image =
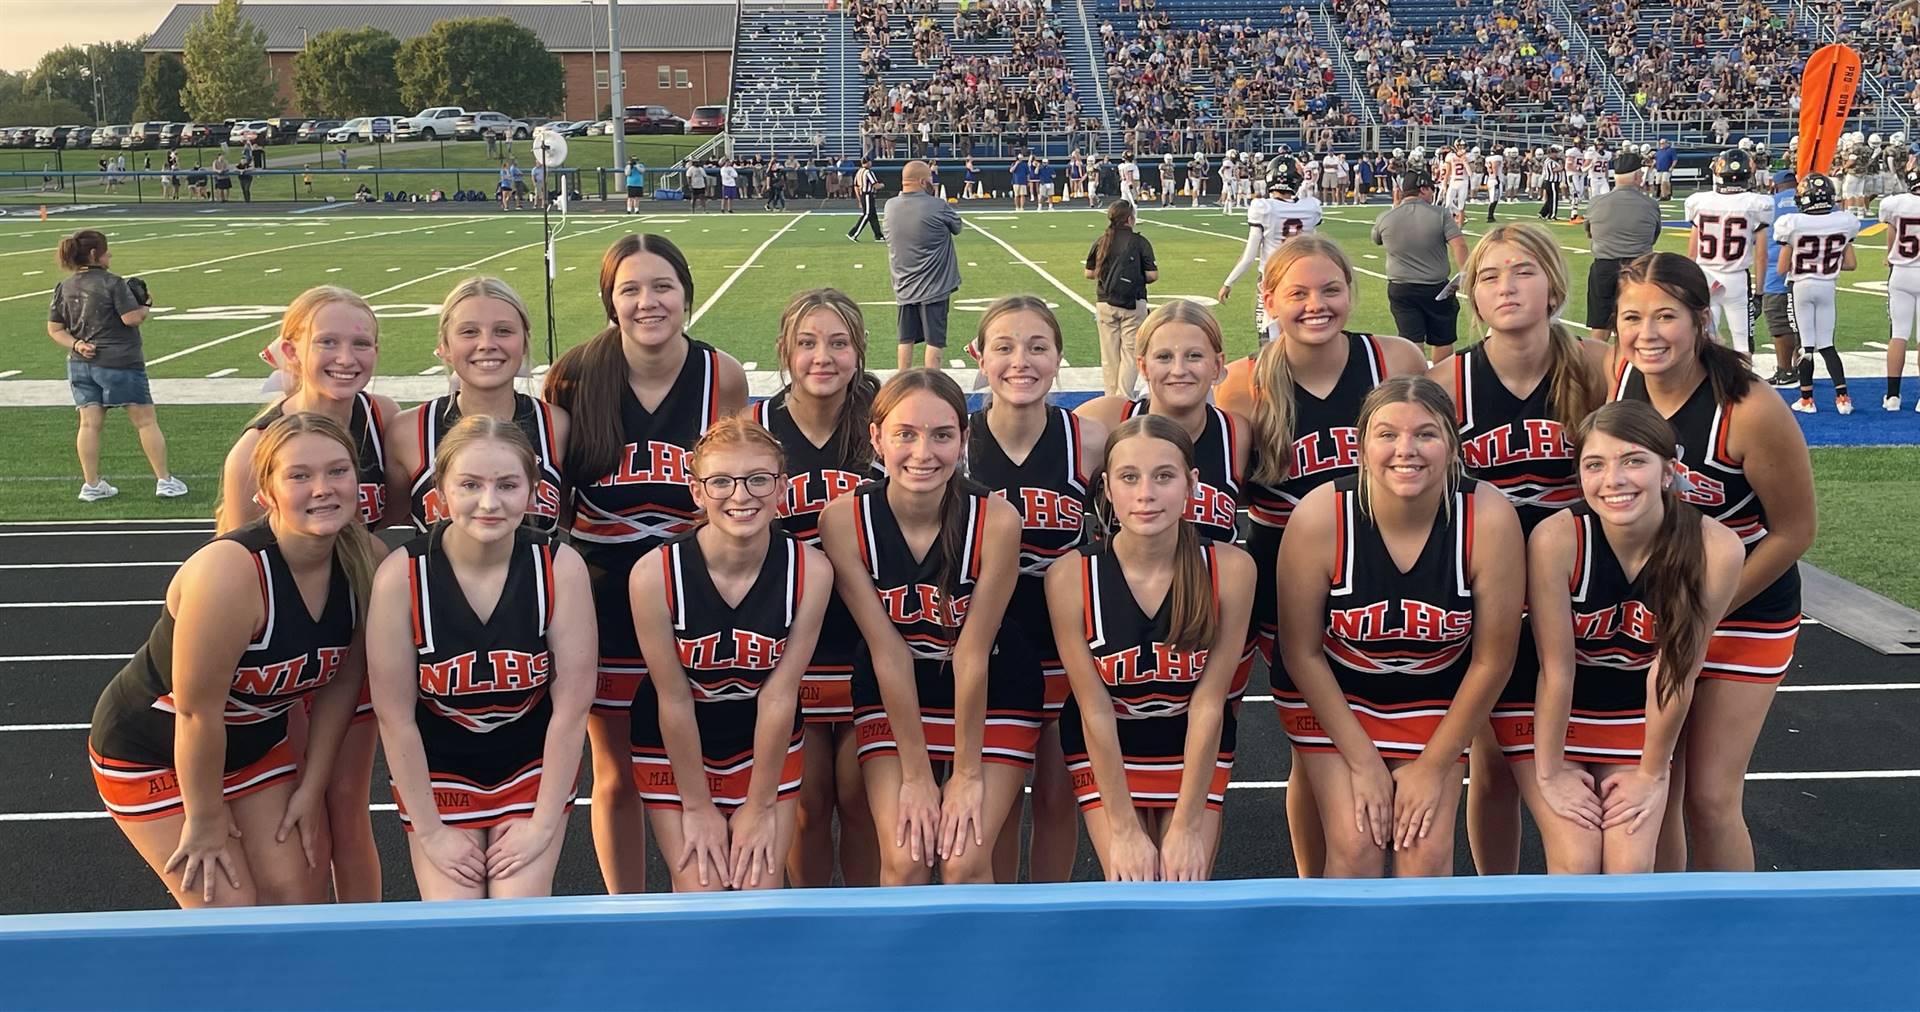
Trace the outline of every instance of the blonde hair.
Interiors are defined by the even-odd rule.
[[[872,461],[872,445],[867,433],[872,404],[881,384],[867,369],[867,334],[863,314],[857,302],[838,288],[825,287],[802,291],[793,297],[781,315],[776,348],[777,366],[791,390],[790,362],[797,345],[800,327],[814,311],[831,311],[848,330],[856,355],[856,375],[848,382],[834,428],[834,455],[841,468],[856,473],[868,471]]]
[[[531,340],[531,318],[523,300],[514,289],[498,278],[487,276],[474,276],[461,281],[447,294],[440,309],[437,330],[437,343],[444,347],[448,341],[452,312],[463,303],[474,298],[490,298],[507,303],[516,313],[522,328],[522,338]],[[527,353],[523,342],[523,362]]]
[[[461,418],[438,442],[433,463],[435,485],[443,491],[456,457],[470,447],[487,442],[499,443],[511,450],[519,463],[530,488],[539,481],[537,456],[526,434],[513,420],[489,415],[468,415]]]
[[[1544,228],[1530,223],[1516,222],[1496,226],[1488,231],[1471,252],[1463,270],[1471,297],[1469,301],[1475,320],[1483,331],[1489,325],[1479,311],[1476,278],[1493,246],[1503,243],[1515,246],[1540,266],[1548,282],[1548,334],[1550,361],[1547,377],[1549,410],[1569,437],[1584,417],[1605,400],[1602,378],[1582,353],[1578,339],[1558,317],[1570,298],[1569,272],[1556,240]]]
[[[295,298],[286,310],[275,345],[286,343],[304,351],[310,343],[315,330],[318,313],[329,305],[349,304],[367,315],[377,349],[379,334],[379,322],[369,304],[358,294],[339,286],[323,285],[308,289]],[[284,378],[282,401],[269,404],[254,420],[266,417],[277,406],[298,393],[302,380],[299,371],[303,366],[296,363],[281,363],[280,370]]]
[[[265,492],[280,471],[282,451],[298,436],[312,434],[332,440],[342,446],[358,474],[359,462],[353,439],[345,428],[332,419],[315,412],[297,412],[281,416],[268,425],[255,443],[250,464],[256,488]],[[375,569],[385,550],[376,548],[374,539],[358,518],[358,506],[356,501],[344,505],[354,518],[336,536],[334,555],[341,565],[356,603],[356,613],[364,617],[367,613]],[[230,525],[226,516],[216,517],[217,534],[227,533],[239,525]],[[268,525],[272,511],[270,507],[253,525]]]
[[[1289,478],[1296,416],[1291,367],[1286,355],[1286,334],[1283,326],[1278,336],[1259,350],[1251,371],[1253,443],[1258,452],[1253,481],[1274,487]],[[1263,300],[1279,287],[1290,267],[1311,257],[1321,257],[1332,263],[1340,272],[1350,291],[1355,277],[1350,261],[1338,243],[1317,234],[1307,233],[1294,236],[1269,258],[1262,270],[1257,297]]]
[[[1458,488],[1464,470],[1459,433],[1455,421],[1453,401],[1444,388],[1434,381],[1422,375],[1404,375],[1388,379],[1373,389],[1363,401],[1357,423],[1362,448],[1369,438],[1371,418],[1381,409],[1392,404],[1407,403],[1415,404],[1426,410],[1437,423],[1448,445],[1447,492],[1442,501],[1442,510],[1450,515],[1453,494]],[[1371,489],[1364,458],[1358,474],[1358,496],[1361,509],[1368,517],[1372,515]]]
[[[1208,309],[1196,302],[1184,299],[1175,299],[1167,302],[1152,311],[1141,324],[1136,337],[1136,357],[1144,360],[1150,351],[1153,338],[1167,325],[1173,323],[1185,323],[1199,328],[1206,337],[1212,350],[1217,354],[1224,354],[1224,337],[1218,321]]]

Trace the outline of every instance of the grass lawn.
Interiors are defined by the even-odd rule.
[[[521,288],[536,315],[536,360],[545,361],[539,217],[480,209],[469,215],[316,214],[226,218],[63,217],[50,222],[0,220],[0,330],[17,338],[0,364],[0,380],[64,378],[62,354],[42,338],[48,293],[60,275],[51,251],[59,236],[85,222],[109,231],[118,272],[149,278],[157,312],[143,330],[151,372],[155,377],[265,376],[256,353],[274,333],[283,308],[299,291],[318,283],[341,284],[367,295],[382,319],[381,373],[388,377],[436,372],[432,351],[437,303],[456,281],[474,273],[492,273]],[[604,323],[596,286],[599,258],[610,241],[627,231],[659,231],[686,250],[696,281],[694,333],[760,371],[773,370],[774,329],[780,309],[795,290],[822,285],[840,286],[867,307],[873,365],[889,365],[896,332],[884,246],[846,242],[847,215],[688,213],[679,205],[651,206],[646,218],[574,214],[558,239],[554,310],[560,349],[590,337]],[[106,474],[123,489],[119,499],[87,506],[74,501],[71,409],[0,408],[12,444],[0,466],[0,519],[210,516],[220,460],[252,406],[171,406],[160,411],[179,472],[195,490],[181,502],[154,501],[131,433],[116,415],[108,431]],[[1058,306],[1072,367],[1097,367],[1091,282],[1080,277],[1080,262],[1106,222],[1099,212],[973,212],[956,244],[965,281],[954,302],[952,360],[984,307],[1001,294],[1036,291]],[[1884,521],[1920,497],[1913,448],[1816,449],[1822,531],[1809,559],[1909,604],[1920,604],[1920,550]],[[1244,242],[1244,225],[1215,211],[1148,211],[1142,230],[1154,244],[1162,273],[1154,298],[1186,296],[1210,303]],[[1353,327],[1391,332],[1379,259],[1366,234],[1378,208],[1330,208],[1324,231],[1346,245],[1359,271]],[[1861,241],[1860,269],[1841,290],[1839,346],[1865,352],[1886,335],[1885,299],[1869,279],[1883,276],[1884,244]],[[1250,352],[1252,279],[1244,279],[1220,314],[1234,355]],[[1577,228],[1560,225],[1574,279],[1571,319],[1584,307],[1585,237]],[[1668,230],[1662,248],[1684,250],[1685,233]]]

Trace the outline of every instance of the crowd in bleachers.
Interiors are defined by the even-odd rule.
[[[1236,21],[1204,20],[1190,27],[1177,26],[1165,6],[1130,4],[1131,32],[1108,19],[1098,28],[1105,57],[1107,83],[1120,123],[1144,150],[1220,150],[1251,128],[1281,120],[1308,129],[1356,124],[1353,112],[1339,102],[1333,58],[1319,42],[1307,7],[1282,7],[1267,26],[1256,25],[1251,17]]]
[[[1669,121],[1722,112],[1759,117],[1790,116],[1798,110],[1799,73],[1810,50],[1788,16],[1770,8],[1764,0],[1679,0],[1655,5],[1644,0],[1600,0],[1585,6],[1586,30],[1596,45],[1603,48],[1626,93],[1651,121]]]
[[[1875,0],[1830,0],[1825,4],[1815,4],[1835,20],[1841,40],[1850,43],[1862,56],[1864,69],[1875,76],[1888,89],[1889,98],[1903,102],[1909,113],[1920,109],[1920,9],[1906,4],[1898,7]]]

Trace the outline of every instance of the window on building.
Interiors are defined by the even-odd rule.
[[[658,83],[658,88],[665,89],[672,87],[672,75],[673,71],[671,66],[661,65],[657,67]]]
[[[691,89],[692,87],[688,70],[684,68],[676,68],[674,71],[674,87],[682,89]]]

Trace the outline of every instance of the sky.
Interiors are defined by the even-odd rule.
[[[8,27],[0,36],[0,69],[14,71],[31,70],[43,54],[64,45],[129,40],[154,30],[174,5],[174,0],[0,0],[0,23]],[[566,3],[578,0],[516,0],[525,3]],[[251,4],[267,4],[294,0],[246,0]],[[440,0],[460,4],[468,0]]]

